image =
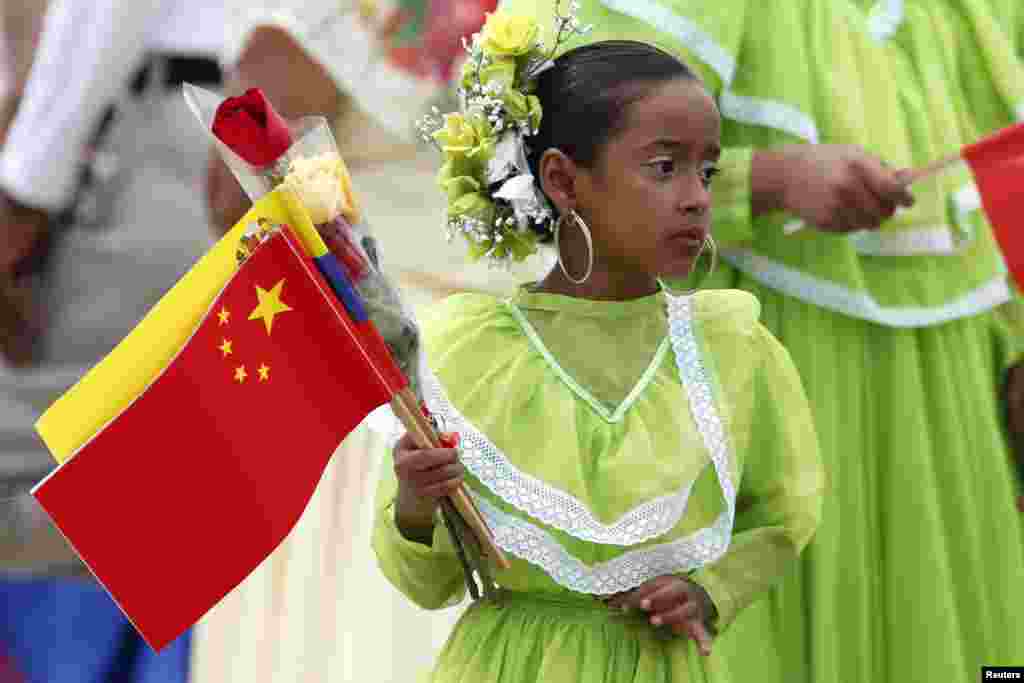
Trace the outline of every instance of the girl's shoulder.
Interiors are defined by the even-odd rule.
[[[424,342],[429,352],[447,352],[457,349],[465,350],[476,347],[493,348],[513,340],[521,335],[519,328],[509,310],[505,298],[487,293],[468,292],[451,295],[429,306],[422,315],[421,326]]]
[[[719,334],[735,333],[742,334],[752,334],[759,326],[761,307],[759,300],[752,294],[746,291],[734,289],[699,290],[694,296],[693,317],[702,329]]]
[[[771,331],[760,321],[761,307],[759,300],[751,293],[741,290],[724,289],[703,291],[694,296],[694,317],[697,334],[706,350],[713,353],[720,369],[725,363],[737,371],[753,372],[767,364],[788,363],[788,352]]]

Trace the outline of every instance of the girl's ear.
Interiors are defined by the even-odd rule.
[[[539,163],[540,183],[541,188],[547,196],[556,206],[560,213],[575,207],[577,198],[576,193],[576,186],[579,169],[575,162],[559,150],[552,148],[545,151]]]

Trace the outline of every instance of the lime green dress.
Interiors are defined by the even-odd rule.
[[[661,294],[623,302],[587,301],[523,289],[507,300],[480,294],[455,295],[437,306],[424,326],[430,371],[424,382],[428,405],[449,430],[460,432],[469,488],[513,566],[495,577],[503,589],[502,603],[476,602],[465,612],[440,656],[431,680],[448,683],[568,681],[650,682],[731,681],[731,662],[717,654],[702,659],[689,641],[660,632],[640,616],[611,610],[594,597],[625,591],[661,575],[687,575],[706,589],[718,609],[714,627],[724,634],[738,615],[792,566],[817,526],[825,483],[810,414],[797,374],[786,352],[758,321],[759,307],[753,296],[741,291],[713,291],[686,298]],[[414,602],[430,610],[453,605],[465,597],[462,570],[442,524],[437,523],[431,547],[404,539],[396,529],[392,506],[397,484],[390,467],[379,491],[373,544],[384,575]],[[767,671],[781,672],[773,646],[765,642],[755,653]]]
[[[582,0],[581,20],[596,27],[584,40],[634,39],[655,43],[679,55],[697,70],[715,96],[723,118],[723,171],[714,188],[714,232],[727,260],[711,285],[749,290],[761,301],[764,323],[788,349],[807,389],[831,486],[816,539],[763,607],[773,615],[770,633],[741,619],[719,644],[755,681],[759,666],[747,654],[766,638],[778,642],[791,682],[976,680],[983,664],[1024,664],[1024,533],[1014,500],[1017,483],[1005,438],[1000,392],[1006,369],[1020,359],[1024,334],[1020,298],[1010,283],[968,171],[962,167],[912,187],[918,203],[876,231],[831,236],[811,229],[785,234],[793,215],[750,216],[750,161],[754,149],[797,143],[856,144],[877,154],[894,167],[921,166],[956,151],[981,136],[1024,118],[1024,3],[1014,0]],[[552,0],[506,0],[502,7],[551,23]]]

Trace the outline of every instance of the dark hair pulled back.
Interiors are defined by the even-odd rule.
[[[582,167],[592,169],[599,160],[604,146],[623,126],[629,106],[645,97],[653,87],[678,78],[697,80],[696,75],[687,65],[667,52],[651,45],[635,41],[602,41],[574,49],[558,57],[552,66],[537,78],[536,94],[542,107],[542,119],[537,135],[527,138],[527,160],[534,178],[540,179],[539,161],[549,148],[557,148]],[[546,230],[541,241],[550,241],[551,235]]]

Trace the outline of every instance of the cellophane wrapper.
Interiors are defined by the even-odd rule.
[[[326,117],[312,116],[289,122],[293,143],[283,155],[270,166],[258,168],[246,162],[212,134],[212,121],[222,98],[195,86],[187,86],[185,92],[187,102],[217,147],[222,158],[253,203],[284,183],[295,192],[330,251],[338,258],[363,301],[370,318],[379,331],[418,399],[423,402],[421,375],[421,339],[418,325],[411,309],[404,304],[394,283],[384,274],[379,246],[357,203],[348,171]]]

